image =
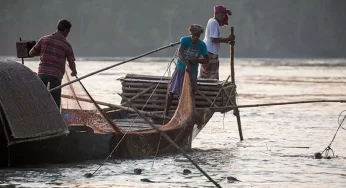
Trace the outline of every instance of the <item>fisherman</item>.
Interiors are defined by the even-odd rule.
[[[166,98],[166,102],[164,114],[168,117],[169,108],[173,99],[175,93],[179,98],[181,93],[183,85],[185,70],[191,73],[191,86],[194,91],[197,87],[198,64],[205,64],[209,62],[209,58],[207,49],[206,45],[203,41],[199,39],[203,32],[203,28],[198,25],[194,24],[189,27],[190,36],[185,36],[180,39],[180,45],[178,51],[178,58],[177,65],[171,79],[169,86],[169,91]],[[203,58],[200,57],[203,56]]]
[[[70,31],[72,24],[67,20],[63,19],[58,21],[57,27],[57,31],[49,35],[44,36],[40,38],[36,45],[30,50],[29,55],[32,56],[40,56],[40,63],[38,69],[38,76],[46,86],[50,85],[49,88],[54,88],[61,85],[61,81],[65,72],[65,68],[66,60],[68,61],[70,69],[72,70],[71,76],[76,76],[77,74],[74,55],[72,47],[66,39]],[[50,92],[57,105],[60,110],[61,96],[61,89]]]
[[[206,44],[208,51],[210,60],[208,64],[205,64],[201,65],[200,69],[200,73],[199,77],[201,78],[210,79],[215,79],[219,80],[219,58],[220,43],[228,43],[233,40],[234,40],[234,36],[230,35],[226,38],[221,38],[220,30],[220,26],[221,27],[228,25],[228,15],[232,14],[230,10],[223,6],[219,5],[214,7],[214,17],[209,19],[208,23],[207,24],[205,35],[203,40]]]

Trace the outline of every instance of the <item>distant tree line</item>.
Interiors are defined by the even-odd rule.
[[[36,0],[25,1],[19,0],[1,0],[0,5],[1,42],[0,49],[0,55],[7,55],[16,56],[15,43],[19,37],[30,40],[37,40],[43,35],[49,34],[55,31],[57,21],[62,18],[69,19],[73,25],[71,32],[68,38],[74,49],[76,56],[105,56],[110,57],[133,56],[179,40],[181,36],[188,35],[187,27],[192,23],[196,23],[205,27],[209,18],[213,16],[213,5],[222,4],[230,8],[233,13],[229,21],[230,25],[235,27],[236,41],[236,57],[307,57],[315,58],[346,57],[346,26],[345,21],[346,17],[345,10],[346,1],[342,0],[234,0],[217,0],[213,1],[207,0],[172,1],[148,0],[144,1],[132,0],[75,0],[71,1],[67,0],[52,1]],[[176,49],[170,49],[155,54],[155,56],[162,56],[171,57]],[[224,45],[220,56],[225,57],[229,56],[229,47]],[[222,36],[228,36],[231,27],[226,27],[222,29]]]

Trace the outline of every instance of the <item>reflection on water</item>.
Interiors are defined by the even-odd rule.
[[[292,105],[240,109],[244,137],[244,141],[240,142],[237,128],[236,119],[231,113],[227,113],[225,117],[221,114],[215,114],[208,124],[193,142],[193,149],[189,154],[207,173],[223,187],[346,187],[346,181],[346,131],[341,128],[331,147],[337,157],[330,160],[324,159],[319,160],[313,159],[314,152],[322,152],[330,142],[338,126],[338,116],[341,111],[346,109],[345,103],[313,103]],[[132,160],[119,160],[111,159],[91,178],[84,178],[84,173],[91,173],[96,170],[102,161],[89,161],[84,163],[34,166],[23,168],[0,169],[0,184],[13,184],[17,187],[165,187],[214,187],[208,180],[181,155],[161,156],[154,159]],[[238,101],[240,105],[259,103],[330,99],[345,99],[346,61],[342,60],[290,60],[236,59],[236,80],[239,96]],[[84,84],[96,100],[118,104],[121,100],[116,93],[121,90],[121,85],[116,79],[128,73],[142,74],[163,75],[170,60],[166,62],[138,62],[128,63],[83,80]],[[81,76],[115,63],[111,61],[103,62],[88,61],[76,63],[80,77]],[[227,78],[230,69],[227,60],[221,63],[221,79]],[[26,62],[29,67],[36,71],[38,62]],[[233,183],[227,182],[227,177],[234,177],[242,181]],[[134,168],[142,168],[142,174],[134,175]],[[183,169],[189,169],[192,173],[187,175],[183,175]],[[145,178],[155,183],[141,182]]]

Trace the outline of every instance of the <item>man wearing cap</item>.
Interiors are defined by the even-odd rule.
[[[208,23],[207,24],[205,35],[203,40],[206,44],[209,55],[209,63],[207,64],[202,64],[200,67],[200,73],[199,77],[201,78],[212,79],[219,79],[219,59],[218,59],[220,47],[220,43],[229,43],[232,39],[233,41],[233,36],[230,35],[226,38],[221,38],[220,29],[222,27],[228,25],[228,15],[232,14],[230,10],[223,6],[219,5],[214,7],[214,17],[209,19]]]
[[[29,55],[32,56],[40,56],[40,63],[38,69],[38,76],[47,87],[49,82],[50,88],[54,88],[61,85],[61,81],[65,72],[65,64],[67,59],[70,68],[72,71],[71,76],[76,76],[77,74],[75,63],[75,59],[72,47],[66,39],[71,29],[72,25],[69,21],[64,19],[59,21],[57,25],[57,31],[52,34],[41,37],[35,46],[30,50]],[[61,89],[50,92],[57,105],[60,109],[61,97]]]

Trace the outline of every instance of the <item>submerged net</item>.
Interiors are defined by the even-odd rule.
[[[124,113],[125,115],[118,119],[110,120],[108,116],[102,113],[102,111],[92,102],[92,98],[84,88],[81,82],[76,82],[62,89],[62,115],[65,122],[71,126],[78,125],[85,125],[91,127],[95,133],[121,133],[112,138],[111,145],[114,147],[115,155],[122,158],[140,158],[159,154],[172,153],[177,151],[160,133],[153,129],[141,118],[137,114],[129,113]],[[174,115],[168,123],[162,119],[150,118],[150,121],[160,123],[155,125],[157,126],[174,140],[176,144],[185,149],[191,149],[191,143],[194,138],[204,126],[213,113],[197,112],[195,107],[194,94],[192,93],[190,75],[186,73],[182,93]],[[155,97],[160,92],[165,95],[166,91],[167,83],[159,87],[159,85],[162,81],[162,77],[154,82],[155,86],[152,91],[148,91],[149,98],[139,99],[144,101],[143,105],[136,107],[140,110],[144,110],[145,106],[158,101]],[[76,78],[71,79],[69,67],[66,72],[63,83],[66,83]],[[136,88],[135,93],[139,93],[143,91],[135,87],[129,86],[132,90]],[[134,105],[140,105],[137,100]],[[146,75],[142,75],[144,78],[147,79]],[[123,90],[125,88],[123,84]]]
[[[93,102],[93,99],[88,94],[87,90],[83,86],[82,80],[78,82],[75,82],[67,86],[62,88],[61,109],[62,116],[66,124],[73,126],[82,125],[86,125],[92,128],[95,133],[103,133],[118,132],[112,127],[116,124],[113,122],[109,122],[112,120],[107,120],[107,118],[98,108]],[[75,79],[70,76],[71,72],[70,68],[66,65],[66,71],[62,83],[63,84]]]

